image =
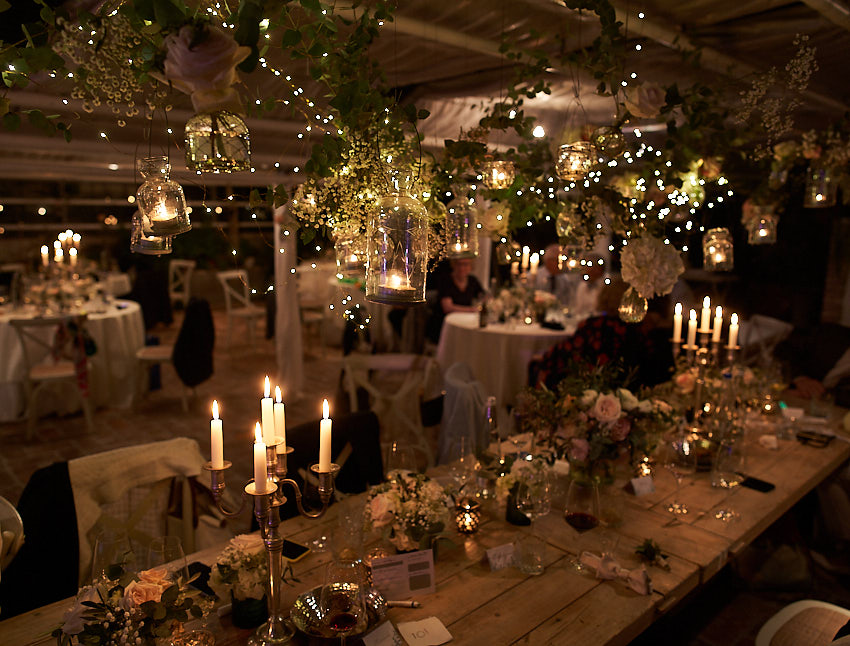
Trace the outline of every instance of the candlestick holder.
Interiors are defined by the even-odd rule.
[[[740,353],[741,347],[740,345],[730,346],[726,346],[726,356],[728,364],[731,365],[736,364]]]
[[[283,537],[279,530],[280,522],[279,508],[287,501],[284,491],[285,484],[292,489],[299,514],[309,518],[319,518],[325,513],[333,495],[335,478],[341,467],[331,463],[329,471],[319,471],[319,465],[311,465],[311,470],[317,477],[321,508],[311,511],[304,508],[302,501],[302,493],[298,483],[287,477],[287,457],[293,450],[290,446],[278,453],[277,448],[283,441],[278,437],[275,442],[267,446],[266,454],[268,478],[264,489],[258,492],[255,480],[250,481],[244,486],[242,498],[238,509],[232,510],[226,508],[223,498],[226,487],[225,473],[233,464],[225,460],[221,468],[214,467],[210,461],[204,465],[204,469],[210,472],[212,494],[218,508],[225,516],[234,517],[241,514],[249,497],[252,501],[253,512],[259,526],[268,557],[268,605],[269,619],[257,629],[248,642],[248,646],[275,646],[290,643],[295,630],[281,610],[282,560]]]

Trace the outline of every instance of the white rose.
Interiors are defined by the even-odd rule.
[[[618,419],[622,412],[622,408],[619,399],[615,396],[611,394],[602,394],[597,398],[592,410],[590,411],[590,415],[595,418],[601,423],[606,424],[612,423]]]
[[[643,83],[640,85],[634,86],[630,86],[626,93],[625,103],[626,107],[633,116],[641,118],[653,118],[657,117],[659,112],[666,102],[665,94],[665,90],[656,83]]]
[[[598,396],[598,391],[591,389],[584,390],[580,399],[579,403],[582,407],[587,408],[593,405],[596,400]]]
[[[385,526],[392,522],[395,510],[395,505],[393,500],[389,496],[380,494],[373,497],[369,502],[369,511],[373,526],[377,528]]]
[[[620,388],[616,391],[622,405],[623,410],[630,411],[638,406],[638,400],[632,392],[624,388]]]
[[[256,553],[264,550],[264,544],[262,538],[257,534],[244,534],[236,536],[231,539],[230,544],[236,549],[248,554]]]

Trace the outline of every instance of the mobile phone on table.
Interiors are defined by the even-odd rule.
[[[744,479],[740,483],[741,486],[753,489],[762,492],[768,492],[775,489],[775,485],[769,482],[750,476],[744,476]]]
[[[284,558],[291,562],[295,562],[306,556],[311,550],[308,546],[304,545],[285,539],[283,543],[282,554]]]

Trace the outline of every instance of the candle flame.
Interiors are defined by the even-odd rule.
[[[696,321],[697,317],[696,310],[691,308],[689,317],[691,321]]]
[[[719,318],[722,317],[722,308],[721,306],[717,306],[715,312],[715,316]]]
[[[733,313],[731,316],[731,324],[736,325],[738,324],[738,315],[737,313]]]
[[[270,384],[269,377],[267,376],[265,377],[264,392],[264,397],[266,398],[270,397]]]
[[[212,406],[212,411],[213,419],[218,420],[219,418],[219,406],[218,408],[217,400],[214,400]]]
[[[677,315],[681,315],[682,313],[682,304],[680,303],[676,303],[674,310],[675,314]]]
[[[256,421],[255,430],[255,444],[259,444],[263,443],[262,431],[260,423]]]
[[[711,308],[710,307],[710,300],[709,296],[705,296],[703,302],[703,307],[707,309]]]
[[[329,417],[329,406],[328,401],[327,399],[323,399],[322,409],[323,413],[323,419],[328,419]]]
[[[277,403],[282,403],[282,397],[281,390],[279,386],[275,386],[275,399]]]

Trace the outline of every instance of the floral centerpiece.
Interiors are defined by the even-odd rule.
[[[118,565],[109,568],[105,577],[95,584],[81,589],[72,608],[64,614],[62,626],[52,633],[60,646],[75,644],[97,644],[102,646],[131,644],[154,646],[158,639],[170,636],[178,625],[202,616],[204,612],[185,588],[186,581],[169,579],[167,568],[155,568],[137,573],[124,572]]]
[[[381,530],[385,537],[400,551],[409,551],[429,548],[434,538],[445,530],[449,520],[449,507],[451,500],[443,487],[436,482],[421,474],[392,471],[388,482],[372,487],[369,492],[364,513],[367,527]]]
[[[534,455],[529,455],[512,460],[509,471],[498,478],[496,485],[496,497],[500,503],[507,500],[512,493],[516,485],[525,479],[543,474],[551,474],[552,468],[549,459],[551,455],[548,451]]]
[[[236,600],[260,599],[266,594],[265,587],[268,581],[268,560],[262,538],[256,534],[236,535],[218,556],[209,576],[209,585],[219,598],[226,601],[232,596]]]

